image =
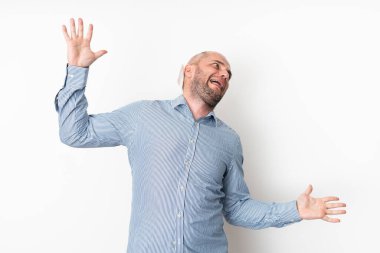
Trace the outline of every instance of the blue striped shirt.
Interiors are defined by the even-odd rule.
[[[88,115],[87,110],[88,104],[84,93],[89,69],[68,65],[64,86],[58,93],[55,100],[56,111],[59,115],[60,140],[69,146],[86,148],[95,147],[106,147],[122,145],[127,148],[132,177],[132,205],[127,253],[224,253],[228,251],[227,239],[223,228],[224,220],[233,225],[254,229],[270,227],[282,227],[301,220],[297,209],[295,200],[283,203],[265,202],[251,198],[248,188],[244,180],[242,146],[238,134],[215,115],[213,111],[198,120],[194,119],[183,94],[172,100],[144,100],[131,103],[112,112]]]

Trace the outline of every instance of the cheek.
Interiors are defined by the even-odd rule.
[[[224,93],[226,93],[229,87],[229,84],[227,84],[227,86],[225,88]]]

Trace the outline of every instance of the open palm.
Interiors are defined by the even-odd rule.
[[[301,218],[309,220],[314,219],[322,219],[328,222],[340,222],[340,219],[336,218],[332,218],[326,215],[346,214],[346,210],[331,210],[329,209],[340,207],[346,207],[346,203],[327,203],[333,201],[338,201],[339,199],[338,197],[332,196],[320,198],[315,198],[310,195],[313,189],[311,184],[309,185],[304,193],[301,194],[297,199],[297,205]]]
[[[80,18],[78,18],[78,30],[76,30],[75,22],[73,18],[70,19],[70,35],[68,34],[67,29],[65,25],[62,26],[63,33],[67,44],[67,58],[69,64],[81,67],[88,67],[97,59],[108,52],[106,50],[102,50],[95,52],[91,51],[90,45],[92,37],[93,30],[93,26],[91,23],[89,26],[86,37],[83,37],[83,20]]]

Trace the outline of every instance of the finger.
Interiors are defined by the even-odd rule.
[[[73,18],[72,19],[71,17],[70,22],[71,38],[75,38],[77,37],[76,33],[75,22]]]
[[[78,37],[82,38],[83,36],[83,22],[82,18],[78,18]]]
[[[97,59],[107,53],[107,51],[105,50],[101,50],[97,52],[95,52],[95,58]]]
[[[325,221],[335,223],[339,223],[340,221],[341,220],[337,218],[333,218],[326,216],[325,215],[322,219]]]
[[[304,193],[307,195],[310,195],[313,189],[312,185],[310,183]]]
[[[346,214],[346,210],[326,210],[326,214],[331,215],[333,215]]]
[[[326,206],[326,208],[330,209],[330,208],[345,207],[346,207],[346,204],[344,203],[327,203]]]
[[[93,32],[93,25],[91,24],[89,24],[89,27],[87,32],[86,39],[89,41],[91,41]]]
[[[67,32],[67,29],[65,25],[62,25],[62,29],[64,37],[67,42],[71,39],[70,38]]]
[[[334,196],[327,196],[329,197],[324,197],[321,199],[325,202],[333,201],[337,201],[340,199],[338,197]]]

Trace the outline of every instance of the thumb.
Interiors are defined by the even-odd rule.
[[[95,55],[96,59],[97,59],[107,53],[107,51],[105,50],[101,50],[97,52],[95,52]]]
[[[313,189],[312,185],[310,183],[304,193],[304,194],[309,195],[310,195]]]

